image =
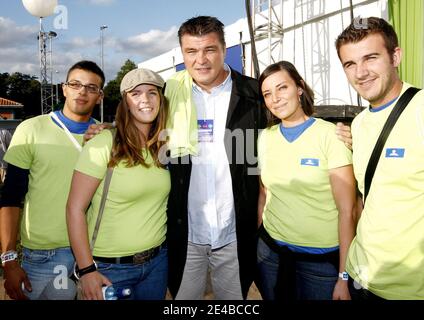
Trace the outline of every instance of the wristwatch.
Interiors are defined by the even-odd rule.
[[[1,263],[4,264],[7,262],[16,260],[18,259],[18,255],[16,251],[12,250],[10,250],[1,254]]]
[[[344,272],[339,273],[339,278],[343,280],[344,281],[348,281],[349,277],[348,273],[344,271]]]
[[[83,275],[93,272],[97,271],[97,265],[95,261],[93,261],[93,264],[81,269],[80,270],[75,262],[74,267],[74,275],[76,279],[80,279]]]

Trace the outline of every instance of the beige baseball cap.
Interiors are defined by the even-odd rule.
[[[149,69],[138,68],[130,71],[124,76],[121,82],[120,87],[120,92],[122,96],[124,92],[128,92],[132,90],[136,87],[141,84],[149,84],[154,85],[158,87],[163,88],[165,83],[163,79],[160,75],[153,71]]]

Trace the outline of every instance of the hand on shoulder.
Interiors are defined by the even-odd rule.
[[[100,124],[91,124],[88,128],[84,135],[84,144],[90,140],[95,136],[105,129],[109,129],[114,127],[113,124],[109,123],[104,123]]]
[[[351,130],[350,126],[344,124],[340,122],[339,121],[336,125],[336,134],[339,140],[341,140],[346,146],[348,148],[351,150],[352,150],[352,137]]]

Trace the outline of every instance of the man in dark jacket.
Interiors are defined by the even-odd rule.
[[[214,17],[200,16],[188,20],[181,25],[178,34],[185,65],[187,70],[177,73],[166,82],[165,94],[169,102],[169,114],[167,126],[170,133],[169,145],[170,149],[169,167],[171,175],[171,190],[168,203],[168,224],[169,290],[175,299],[200,299],[204,297],[209,270],[215,299],[242,299],[246,297],[254,277],[256,266],[256,234],[258,226],[257,207],[259,184],[256,170],[257,164],[256,142],[259,130],[265,127],[266,121],[261,104],[258,82],[231,69],[224,61],[226,51],[223,24]],[[86,140],[102,130],[102,126],[94,126],[85,135]]]
[[[256,174],[256,141],[259,129],[264,128],[267,123],[260,103],[259,87],[256,80],[242,75],[224,63],[226,48],[222,23],[214,17],[200,16],[188,20],[181,25],[178,34],[186,70],[178,73],[168,80],[165,94],[170,102],[170,113],[168,125],[170,129],[170,155],[171,189],[168,205],[169,290],[175,299],[203,299],[209,270],[215,299],[245,299],[253,279],[256,266],[256,249],[258,178]]]

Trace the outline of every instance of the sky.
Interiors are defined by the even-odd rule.
[[[52,39],[53,83],[65,81],[67,71],[72,64],[83,59],[93,60],[101,65],[100,27],[106,24],[107,28],[103,30],[104,42],[104,69],[107,81],[114,79],[120,68],[128,58],[137,64],[178,46],[177,30],[182,22],[196,15],[211,15],[216,17],[226,25],[234,23],[240,19],[246,17],[244,0],[82,0],[59,0],[56,13],[43,19],[43,28],[45,32],[54,31],[58,36]],[[25,8],[21,0],[0,0],[0,73],[7,73],[19,72],[36,76],[40,74],[38,42],[37,37],[39,30],[39,18],[31,15]]]

